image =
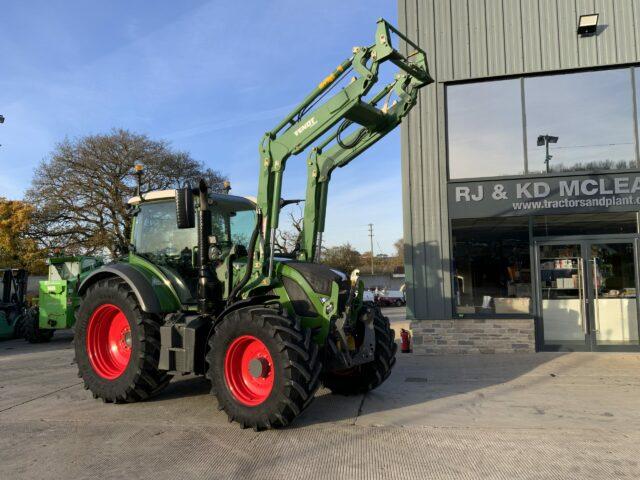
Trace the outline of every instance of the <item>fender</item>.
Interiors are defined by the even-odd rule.
[[[226,308],[217,315],[212,323],[207,336],[207,341],[213,333],[215,326],[224,319],[225,316],[232,312],[241,308],[256,305],[264,305],[270,302],[276,301],[280,298],[276,295],[268,294],[260,295],[237,301]]]
[[[214,325],[221,321],[224,317],[233,311],[245,307],[255,305],[265,305],[271,302],[276,301],[280,298],[276,295],[270,294],[264,294],[251,297],[241,300],[235,302],[226,308],[216,316],[216,321],[215,319]]]
[[[162,313],[162,308],[154,290],[149,281],[139,270],[127,263],[119,263],[102,267],[93,272],[84,279],[78,289],[78,295],[83,296],[89,286],[102,279],[116,276],[124,280],[130,287],[137,298],[142,310],[147,313],[158,314]]]

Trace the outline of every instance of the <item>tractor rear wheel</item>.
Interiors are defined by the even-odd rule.
[[[94,398],[100,398],[107,402],[133,402],[146,399],[158,392],[168,384],[171,377],[158,369],[160,350],[160,323],[158,318],[142,311],[135,295],[127,283],[118,278],[109,278],[97,282],[89,288],[77,312],[75,340],[75,350],[79,373],[84,382],[84,387],[93,393]]]
[[[23,338],[30,343],[45,343],[50,341],[54,333],[54,329],[40,329],[39,324],[39,311],[37,307],[32,307],[27,310],[21,326],[17,326],[21,331]]]
[[[322,376],[322,384],[335,394],[346,395],[353,395],[362,394],[374,389],[380,385],[388,378],[395,363],[397,347],[395,340],[395,332],[390,327],[389,319],[383,315],[380,309],[377,307],[372,310],[374,315],[375,345],[374,361],[344,370],[324,372]]]
[[[279,310],[262,307],[245,307],[232,312],[219,323],[209,341],[209,349],[207,355],[208,370],[207,375],[212,384],[212,392],[216,395],[220,409],[226,412],[230,421],[236,421],[244,428],[251,427],[256,430],[283,427],[292,422],[311,402],[318,387],[321,368],[317,345],[313,342],[311,330],[301,327],[300,322],[283,315]]]

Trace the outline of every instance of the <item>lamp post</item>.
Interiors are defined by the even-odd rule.
[[[546,166],[546,173],[550,173],[550,161],[552,157],[549,152],[549,144],[554,142],[554,144],[558,142],[559,137],[546,134],[544,135],[539,135],[537,139],[537,146],[545,146],[545,158],[544,162]]]

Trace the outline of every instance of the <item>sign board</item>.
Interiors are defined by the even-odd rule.
[[[516,216],[625,211],[640,211],[640,172],[615,173],[531,178],[519,178],[453,182],[448,185],[449,218],[477,218],[497,216]]]

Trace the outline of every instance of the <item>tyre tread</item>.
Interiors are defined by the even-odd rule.
[[[281,310],[259,306],[240,308],[217,324],[214,332],[209,341],[209,347],[206,358],[208,366],[206,376],[212,382],[212,391],[225,388],[223,374],[214,367],[214,341],[217,334],[224,335],[225,322],[253,322],[265,329],[267,334],[275,339],[280,348],[280,352],[285,363],[282,370],[286,378],[283,379],[281,389],[272,393],[276,399],[270,411],[252,414],[252,412],[233,401],[227,400],[227,395],[218,395],[219,408],[227,413],[229,419],[238,421],[243,428],[251,427],[257,430],[286,427],[309,406],[320,384],[320,374],[322,367],[317,345],[311,339],[311,332],[301,326],[300,321],[285,315]]]

